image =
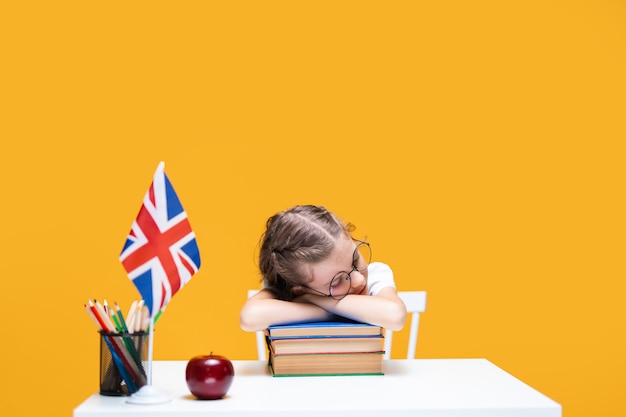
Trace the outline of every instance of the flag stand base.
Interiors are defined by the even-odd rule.
[[[136,392],[131,395],[126,401],[127,403],[132,404],[144,405],[153,404],[160,404],[165,403],[170,401],[172,399],[162,394],[155,388],[151,385],[144,385]]]

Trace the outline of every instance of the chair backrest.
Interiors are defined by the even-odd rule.
[[[407,313],[411,316],[411,320],[408,346],[406,359],[414,359],[415,356],[418,332],[420,313],[424,312],[426,308],[426,291],[399,291],[398,294],[403,301],[407,309]],[[393,336],[393,332],[391,330],[385,329],[385,336],[384,351],[385,349],[384,359],[390,359]]]
[[[266,345],[265,335],[263,331],[258,331],[255,333],[256,339],[257,355],[259,360],[267,360],[266,354],[267,344]],[[260,290],[248,290],[248,299],[259,291]]]
[[[420,313],[424,312],[426,307],[426,291],[401,291],[397,293],[403,301],[411,318],[408,349],[407,350],[407,359],[414,359],[416,350]],[[256,334],[257,355],[259,360],[266,360],[266,343],[264,331],[258,331]],[[393,337],[393,332],[385,328],[384,351],[385,349],[384,359],[390,359],[391,355],[391,349]],[[257,293],[260,290],[248,290],[248,298]]]

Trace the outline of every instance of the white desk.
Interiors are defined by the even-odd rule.
[[[205,401],[196,400],[188,391],[185,380],[186,361],[154,361],[152,386],[172,399],[168,403],[153,405],[136,405],[126,403],[127,397],[106,397],[95,393],[74,410],[73,417],[130,417],[140,415],[187,417],[197,416],[262,417],[305,416],[343,417],[402,416],[448,417],[561,417],[561,406],[544,395],[484,359],[418,359],[413,361],[403,360],[384,361],[384,376],[291,377],[273,378],[269,373],[266,364],[261,361],[233,361],[235,377],[227,396],[221,400]]]

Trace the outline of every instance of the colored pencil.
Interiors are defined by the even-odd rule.
[[[141,331],[142,329],[142,312],[144,304],[144,300],[140,300],[137,304],[134,319],[135,317],[135,322],[134,327],[135,331]]]
[[[127,328],[129,333],[133,333],[134,331],[134,322],[135,324],[134,317],[136,310],[137,300],[134,300],[131,305],[127,314],[126,319]]]
[[[130,377],[140,385],[145,385],[146,380],[142,366],[138,366],[136,359],[125,349],[122,341],[115,337],[109,336],[105,336],[106,341],[110,339],[112,346],[124,365],[130,373]],[[105,333],[115,334],[116,332],[112,325],[106,322],[107,316],[102,317],[103,310],[101,305],[96,300],[96,304],[92,303],[90,299],[88,302],[89,306],[96,317],[102,328]]]
[[[114,303],[115,311],[121,326],[124,332],[129,332],[123,315],[121,310],[119,306],[115,301]]]

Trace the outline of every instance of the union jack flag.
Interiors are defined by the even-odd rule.
[[[187,283],[200,267],[200,259],[198,246],[186,214],[164,170],[164,165],[162,161],[155,172],[153,181],[144,198],[140,211],[132,226],[121,253],[120,260],[128,275],[142,296],[152,316],[164,308],[174,295]]]

